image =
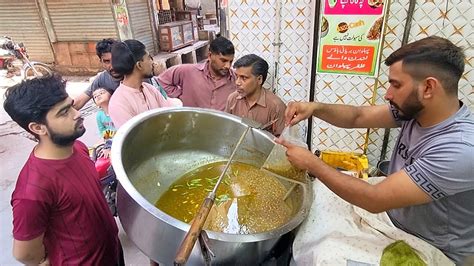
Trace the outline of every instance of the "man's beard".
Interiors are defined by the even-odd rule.
[[[123,79],[123,75],[119,74],[112,69],[109,71],[108,71],[111,76],[116,79]]]
[[[407,99],[404,103],[403,102],[401,107],[399,106],[395,103],[391,101],[390,100],[390,104],[400,111],[400,118],[404,119],[405,120],[410,120],[416,118],[419,114],[420,111],[424,109],[424,107],[420,101],[418,99],[418,94],[415,88],[414,88],[412,92],[407,98]]]
[[[83,119],[80,119],[76,124],[74,132],[70,135],[65,135],[58,133],[56,133],[47,126],[51,140],[53,143],[59,146],[69,146],[73,144],[76,139],[82,136],[85,132],[86,131],[85,127],[80,128],[81,125],[83,125],[82,123]]]
[[[148,74],[144,74],[143,79],[149,79],[153,77],[154,77],[153,70],[152,72]]]
[[[218,69],[214,67],[215,66],[211,64],[211,68],[213,69],[214,73],[220,75],[218,76],[222,77],[226,76],[229,72],[229,70],[227,69]]]

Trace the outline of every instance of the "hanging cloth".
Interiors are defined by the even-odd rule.
[[[185,3],[186,7],[190,8],[191,9],[199,9],[201,5],[201,0],[185,0]]]

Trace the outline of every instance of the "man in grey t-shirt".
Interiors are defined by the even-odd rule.
[[[282,140],[276,141],[287,147],[288,160],[297,167],[307,170],[339,196],[348,202],[374,213],[386,211],[395,226],[428,242],[442,251],[456,263],[461,263],[468,257],[474,255],[474,115],[458,98],[458,83],[464,71],[464,55],[461,49],[446,39],[432,36],[406,45],[394,52],[384,61],[389,68],[389,87],[384,98],[391,104],[372,106],[355,106],[318,103],[289,103],[285,114],[287,124],[293,125],[313,115],[333,125],[346,128],[389,128],[402,127],[392,158],[389,175],[380,183],[373,185],[356,178],[346,175],[329,166],[309,151]]]
[[[464,256],[474,252],[474,191],[473,187],[474,177],[473,169],[474,151],[474,118],[467,106],[460,102],[460,108],[456,113],[442,122],[430,127],[422,127],[415,119],[409,120],[403,120],[399,115],[399,111],[392,107],[392,112],[401,129],[391,160],[389,173],[395,173],[402,168],[418,186],[422,190],[433,200],[425,204],[411,206],[389,210],[388,214],[394,224],[398,227],[429,242],[440,249],[448,256],[456,261],[462,261]]]
[[[96,53],[101,63],[102,67],[104,71],[98,74],[94,80],[84,93],[81,94],[74,99],[74,108],[78,110],[82,108],[92,97],[92,92],[99,88],[103,88],[109,91],[113,91],[120,85],[120,81],[124,78],[113,70],[111,61],[112,57],[111,50],[113,44],[117,42],[116,40],[112,39],[103,39],[96,44]]]

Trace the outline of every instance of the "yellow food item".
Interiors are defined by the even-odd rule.
[[[294,213],[291,201],[282,201],[287,190],[279,180],[261,171],[256,167],[243,163],[233,162],[226,174],[217,191],[215,202],[203,228],[213,231],[237,234],[250,234],[272,230],[287,223]],[[166,213],[189,224],[196,214],[204,199],[214,187],[226,162],[217,162],[200,167],[186,174],[180,178],[160,197],[155,206]]]

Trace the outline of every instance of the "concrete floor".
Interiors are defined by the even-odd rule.
[[[12,211],[10,203],[11,195],[15,187],[17,176],[35,144],[35,142],[28,138],[28,134],[10,119],[3,108],[4,94],[8,86],[12,86],[19,81],[19,77],[9,78],[5,78],[6,72],[0,69],[0,103],[2,107],[0,111],[0,160],[1,164],[0,173],[0,249],[2,254],[0,257],[0,265],[21,265],[12,257]],[[126,265],[149,265],[149,260],[129,239],[121,227],[119,220],[116,219],[120,229],[119,236],[123,246]],[[95,115],[96,109],[91,100],[82,111],[85,121],[86,133],[79,139],[87,145],[92,146],[100,139],[95,120]],[[86,89],[89,83],[87,77],[68,77],[67,90],[70,96],[73,97],[79,94]]]

